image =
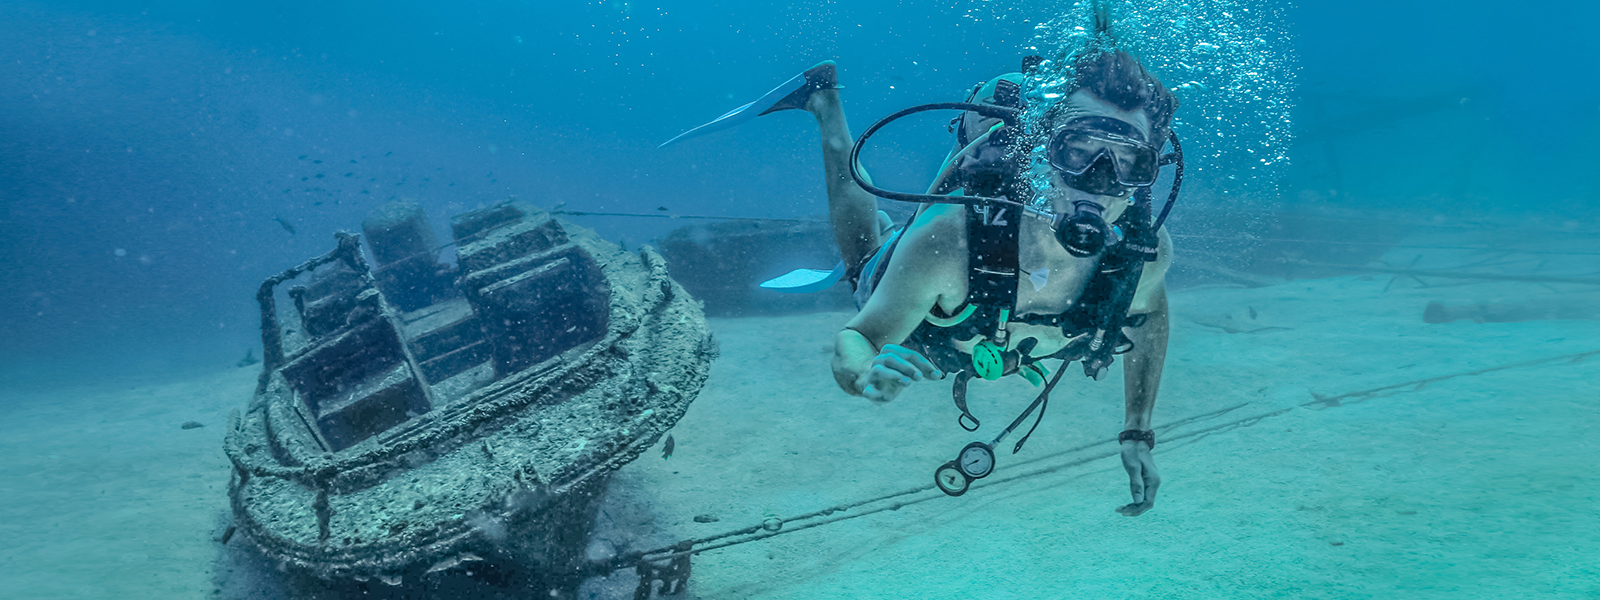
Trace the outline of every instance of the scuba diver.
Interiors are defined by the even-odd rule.
[[[1074,55],[1063,57],[1074,75],[1069,90],[1044,111],[1027,114],[1024,87],[1041,63],[1040,57],[1025,58],[1022,71],[999,76],[975,88],[966,102],[929,105],[899,111],[853,139],[843,110],[834,62],[820,63],[759,99],[672,140],[668,144],[776,111],[798,109],[814,114],[820,128],[830,219],[843,264],[831,276],[851,282],[860,312],[837,333],[832,369],[837,385],[848,393],[881,403],[891,401],[913,382],[953,378],[952,394],[963,428],[975,432],[980,422],[966,407],[967,382],[1016,374],[1044,389],[1032,405],[992,442],[974,442],[934,474],[940,488],[955,497],[994,469],[994,447],[1038,409],[1038,419],[1069,361],[1081,361],[1086,375],[1100,380],[1119,353],[1124,359],[1125,419],[1119,442],[1133,500],[1116,511],[1134,517],[1152,508],[1161,480],[1151,456],[1155,441],[1151,420],[1165,357],[1169,325],[1164,276],[1172,259],[1172,241],[1161,227],[1182,180],[1181,148],[1170,128],[1177,98],[1129,53],[1116,49],[1106,12],[1096,11],[1094,40]],[[877,189],[860,166],[859,155],[868,138],[887,123],[908,114],[939,109],[964,111],[952,124],[956,145],[926,195]],[[1171,194],[1159,218],[1153,219],[1150,192],[1162,165],[1178,163]],[[921,203],[906,227],[894,230],[874,197]],[[1053,376],[1043,359],[1062,359]],[[1020,450],[1032,429],[1011,450]],[[1028,123],[1024,114],[1044,115]]]

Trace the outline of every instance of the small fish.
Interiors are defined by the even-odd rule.
[[[1251,320],[1257,319],[1258,315],[1256,309],[1252,306],[1247,306],[1249,316]]]
[[[387,152],[383,155],[386,157],[392,155],[392,151],[388,152]]]
[[[353,176],[353,172],[349,172],[345,174],[344,173],[344,177],[349,177]]]
[[[279,223],[282,227],[285,230],[291,234],[296,234],[295,228],[288,222],[284,220],[280,217],[275,216],[273,219]]]
[[[352,164],[358,164],[356,160],[355,159],[351,159],[349,162]]]
[[[309,157],[308,156],[308,155],[300,155],[298,158],[298,160],[303,160]]]
[[[314,176],[317,178],[324,178],[325,175],[323,173],[319,173]]]
[[[668,434],[662,452],[663,460],[669,459],[673,452],[675,445],[675,438],[670,434]]]
[[[314,160],[313,163],[316,164],[320,164],[324,161],[318,160]]]
[[[658,206],[657,210],[659,211],[663,211],[664,212],[669,210],[667,207],[663,206]]]
[[[440,561],[429,568],[425,573],[429,574],[447,570],[457,567],[467,562],[482,561],[482,558],[470,552],[463,552],[463,554]]]
[[[308,177],[303,176],[301,179],[301,181],[306,181],[310,178]]]

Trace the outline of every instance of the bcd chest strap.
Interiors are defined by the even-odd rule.
[[[966,406],[967,386],[976,375],[990,380],[1006,374],[1021,373],[1039,384],[1047,373],[1040,362],[1045,359],[1082,360],[1085,375],[1100,380],[1118,355],[1132,350],[1134,344],[1122,331],[1123,327],[1142,327],[1146,315],[1127,315],[1142,277],[1144,263],[1156,260],[1158,239],[1150,220],[1149,198],[1138,198],[1116,222],[1117,242],[1109,246],[1100,258],[1096,272],[1072,310],[1056,315],[1015,315],[1018,275],[1018,218],[1006,219],[1005,207],[968,210],[969,277],[968,304],[978,307],[964,324],[964,331],[989,337],[968,356],[952,356],[948,336],[939,352],[924,352],[944,369],[953,373],[952,400],[961,413],[957,422],[967,431],[975,431],[981,424]],[[1007,351],[1010,322],[1059,327],[1065,340],[1088,336],[1049,355],[1031,356],[1037,339],[1024,339]],[[912,338],[931,351],[930,327],[926,322]],[[1032,429],[1018,443],[1018,450],[1031,434]],[[970,358],[964,364],[957,358]]]
[[[1157,260],[1158,240],[1156,232],[1150,221],[1150,205],[1148,188],[1141,188],[1139,196],[1117,221],[1116,229],[1121,232],[1122,241],[1108,247],[1101,260],[1095,277],[1078,304],[1091,314],[1087,353],[1082,359],[1085,375],[1100,380],[1114,361],[1114,355],[1129,352],[1135,344],[1121,332],[1124,326],[1142,326],[1146,316],[1129,317],[1128,313],[1140,283],[1144,263]]]

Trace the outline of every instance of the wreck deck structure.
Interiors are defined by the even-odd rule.
[[[421,207],[396,203],[374,213],[363,226],[376,266],[370,269],[356,234],[339,234],[337,249],[266,280],[260,290],[264,369],[250,406],[231,421],[225,446],[234,468],[229,492],[237,530],[278,567],[320,580],[403,584],[461,569],[500,573],[506,585],[535,585],[529,581],[580,571],[585,539],[608,474],[639,456],[677,422],[703,385],[716,350],[700,306],[669,277],[662,257],[647,248],[634,254],[524,204],[501,204],[452,219],[456,265],[443,263]]]

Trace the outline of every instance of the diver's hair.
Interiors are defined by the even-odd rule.
[[[1091,7],[1089,24],[1093,33],[1080,49],[1069,58],[1073,90],[1086,90],[1098,98],[1122,110],[1142,109],[1151,123],[1151,142],[1159,146],[1166,138],[1177,103],[1176,97],[1135,58],[1126,51],[1118,49],[1119,42],[1114,32],[1110,6],[1108,0],[1094,0]],[[1049,120],[1056,115],[1048,113],[1045,118]]]
[[[1067,65],[1065,74],[1070,76],[1069,93],[1082,90],[1124,111],[1138,109],[1145,113],[1151,126],[1149,142],[1159,149],[1168,139],[1174,112],[1178,104],[1177,97],[1128,52],[1118,48],[1119,42],[1114,32],[1109,0],[1092,0],[1090,23],[1092,33],[1079,48],[1069,54],[1065,49],[1055,55],[1056,75],[1061,75],[1062,65]],[[1067,106],[1067,102],[1054,102],[1046,107],[1038,122],[1029,126],[1032,134],[1020,140],[1025,145],[1043,149],[1046,137],[1058,126]],[[1049,168],[1040,160],[1033,163],[1035,187]],[[1034,207],[1048,208],[1050,201],[1045,194],[1034,199]],[[1035,75],[1029,79],[1037,86],[1046,77]]]
[[[1078,56],[1073,64],[1074,88],[1086,90],[1096,97],[1122,110],[1142,109],[1151,123],[1152,143],[1159,143],[1164,140],[1176,106],[1175,96],[1136,59],[1124,50],[1092,50]]]

